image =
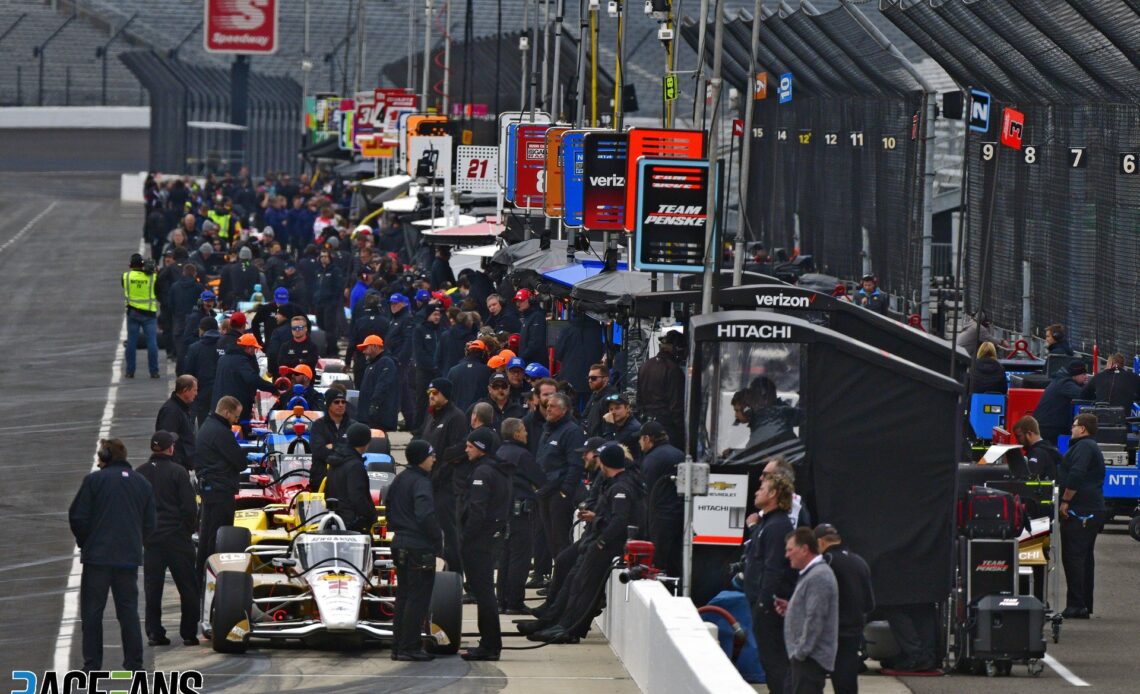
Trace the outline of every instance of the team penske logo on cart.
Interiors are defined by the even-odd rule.
[[[976,571],[981,572],[1007,572],[1010,568],[1009,562],[1002,560],[984,560],[977,566]]]
[[[716,337],[722,339],[737,339],[788,340],[792,339],[792,326],[756,324],[722,324],[716,326]]]
[[[761,307],[780,308],[808,308],[813,301],[815,297],[789,295],[785,294],[767,294],[765,295],[756,295],[755,299],[757,306]]]
[[[706,223],[706,216],[703,211],[704,207],[700,205],[679,205],[663,204],[658,206],[657,210],[648,214],[642,223],[646,225],[652,224],[672,226],[688,226],[703,227]]]

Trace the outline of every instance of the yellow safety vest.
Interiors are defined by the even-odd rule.
[[[231,234],[230,226],[234,217],[230,212],[222,211],[210,210],[206,213],[209,219],[219,226],[218,237],[227,241],[230,238]]]
[[[131,270],[123,274],[122,281],[125,302],[128,309],[135,309],[152,313],[157,313],[157,303],[154,290],[155,276],[138,270]]]

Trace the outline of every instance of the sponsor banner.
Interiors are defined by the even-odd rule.
[[[583,168],[584,182],[584,204],[583,227],[589,231],[623,231],[625,222],[627,166],[628,154],[628,133],[602,132],[589,132],[585,135]]]
[[[642,158],[639,163],[637,207],[636,212],[634,266],[640,270],[676,272],[700,272],[704,270],[709,162],[703,160],[681,159],[650,159]]]
[[[206,0],[203,30],[204,48],[207,52],[239,54],[263,55],[277,53],[279,32],[277,0]]]

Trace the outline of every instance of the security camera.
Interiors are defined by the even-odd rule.
[[[609,0],[607,10],[608,15],[612,18],[617,18],[619,13],[619,3],[615,0]]]
[[[668,27],[663,26],[659,28],[657,36],[660,41],[672,41],[674,38],[674,33],[673,29]]]
[[[524,51],[529,50],[529,37],[524,35],[520,37],[519,44],[519,50]]]

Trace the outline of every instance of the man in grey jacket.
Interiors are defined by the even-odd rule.
[[[819,553],[817,541],[811,528],[802,527],[789,534],[786,539],[785,553],[793,569],[800,571],[795,591],[789,601],[776,600],[777,611],[785,617],[784,634],[790,665],[786,690],[794,694],[823,694],[827,672],[834,670],[838,641],[838,622],[839,614],[837,581],[832,570]]]

